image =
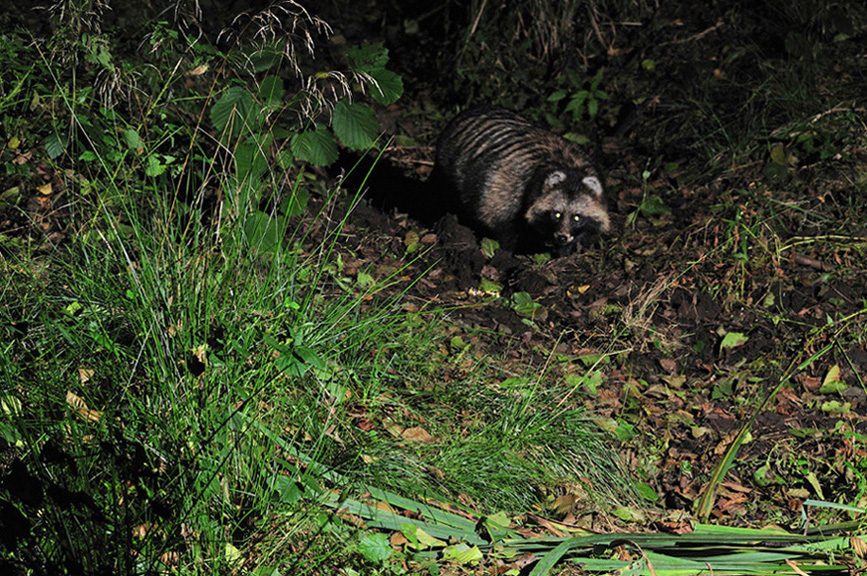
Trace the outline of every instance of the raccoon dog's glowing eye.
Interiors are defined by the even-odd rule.
[[[574,215],[573,217],[573,221],[576,222],[576,223],[581,221],[581,216],[579,215]]]
[[[553,215],[555,219],[560,220],[562,217],[562,213],[560,212],[554,212]]]

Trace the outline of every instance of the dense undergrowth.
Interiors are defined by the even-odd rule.
[[[624,391],[621,418],[586,409],[610,364],[639,384],[644,366],[620,360],[645,348],[680,349],[673,336],[649,324],[659,295],[679,281],[671,276],[627,310],[604,304],[599,323],[617,313],[616,327],[588,334],[576,361],[557,343],[523,356],[481,345],[497,331],[454,323],[456,307],[505,307],[521,326],[539,330],[542,305],[526,292],[464,304],[412,296],[431,268],[429,244],[408,235],[398,251],[383,242],[387,265],[365,263],[347,223],[361,195],[344,181],[365,181],[373,169],[357,164],[335,179],[325,172],[345,150],[375,158],[387,147],[381,124],[411,81],[431,88],[407,58],[432,65],[429,43],[439,36],[450,63],[434,96],[444,102],[482,101],[519,107],[580,143],[601,142],[606,154],[645,117],[644,165],[613,170],[613,178],[639,194],[611,200],[625,227],[665,226],[673,211],[686,211],[682,193],[753,162],[771,185],[803,186],[800,170],[823,190],[821,163],[830,158],[852,168],[847,186],[863,191],[863,103],[850,103],[863,79],[850,76],[834,86],[843,104],[817,112],[829,49],[862,33],[864,13],[833,6],[806,17],[807,0],[784,9],[786,19],[808,18],[811,26],[776,39],[792,58],[789,64],[763,56],[747,6],[720,7],[720,19],[744,26],[719,41],[719,53],[705,61],[666,54],[666,41],[654,41],[678,16],[616,2],[597,5],[585,28],[582,4],[566,2],[527,20],[537,4],[523,1],[511,12],[476,2],[414,15],[370,42],[349,4],[321,17],[289,1],[232,21],[219,35],[206,33],[215,19],[177,2],[171,23],[156,16],[109,19],[105,2],[59,2],[48,11],[52,34],[39,34],[41,24],[4,31],[0,53],[3,184],[0,188],[0,567],[13,574],[439,573],[518,572],[534,562],[541,574],[565,556],[608,550],[584,566],[604,572],[655,564],[657,572],[701,569],[675,563],[678,547],[726,542],[716,571],[734,573],[756,534],[699,529],[692,540],[637,538],[635,557],[617,548],[619,539],[579,532],[584,528],[646,525],[645,508],[657,507],[656,460],[618,449],[617,442],[636,439],[636,392]],[[864,201],[855,195],[798,201],[773,197],[761,185],[722,195],[712,209],[722,229],[703,231],[719,242],[699,261],[682,263],[681,274],[725,275],[706,290],[732,308],[752,299],[750,271],[777,268],[783,255],[814,245],[850,262],[864,261]],[[766,362],[787,377],[844,339],[843,357],[865,342],[863,300],[854,312],[819,325],[805,357]],[[807,568],[822,544],[853,564],[855,541],[773,533],[766,537]],[[848,505],[864,505],[867,460],[852,457]],[[743,428],[709,479],[711,500],[749,430]],[[780,558],[761,550],[751,570],[786,569]],[[721,336],[724,359],[749,338],[736,330]],[[697,72],[727,83],[725,98],[720,84],[673,82]],[[437,119],[447,114],[412,102],[412,113]],[[413,135],[398,133],[398,150],[420,149]],[[638,48],[623,61],[619,30]],[[852,454],[863,454],[861,432],[851,432]],[[646,24],[641,32],[618,23],[631,17]],[[846,376],[864,385],[853,362]],[[397,38],[406,55],[386,47]],[[683,230],[687,244],[702,230]],[[439,34],[418,37],[425,24]]]

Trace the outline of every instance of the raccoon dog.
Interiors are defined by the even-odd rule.
[[[485,107],[468,110],[452,120],[439,137],[436,149],[435,177],[437,182],[454,194],[460,217],[480,232],[494,236],[505,248],[526,252],[550,250],[558,257],[572,253],[583,238],[610,230],[610,220],[602,198],[603,188],[598,175],[582,152],[572,143],[505,109]]]

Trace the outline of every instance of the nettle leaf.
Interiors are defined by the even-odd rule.
[[[375,80],[375,85],[371,85],[370,90],[370,94],[372,98],[381,104],[386,105],[390,105],[399,99],[403,93],[404,87],[402,79],[398,74],[388,70],[383,69],[372,71],[368,74]]]
[[[332,126],[337,136],[346,147],[355,150],[365,150],[372,146],[380,128],[374,112],[370,107],[362,103],[351,103],[346,99],[342,99],[335,105],[333,113]]]
[[[338,156],[337,146],[332,133],[322,126],[318,124],[315,130],[308,130],[294,135],[290,142],[290,148],[294,156],[300,160],[316,166],[328,166],[337,160]]]

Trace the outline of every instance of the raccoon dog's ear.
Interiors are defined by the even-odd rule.
[[[561,170],[555,170],[546,176],[545,185],[546,187],[550,187],[555,185],[565,180],[566,176],[565,172]]]
[[[597,177],[593,176],[588,176],[583,179],[582,183],[586,186],[593,192],[595,196],[600,197],[603,192],[603,188],[601,183]]]

